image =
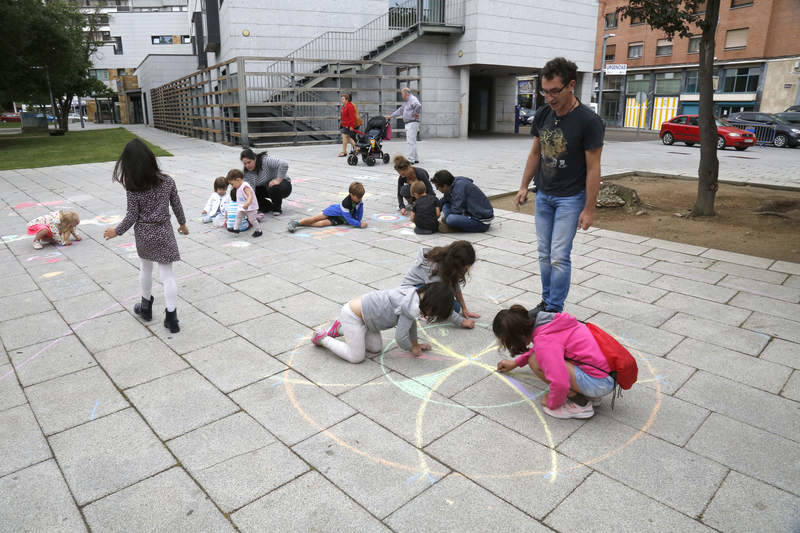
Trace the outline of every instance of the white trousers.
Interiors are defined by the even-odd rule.
[[[366,351],[377,353],[383,348],[382,338],[380,332],[368,330],[362,319],[357,316],[350,308],[349,303],[345,303],[341,311],[339,319],[342,325],[342,332],[346,342],[329,337],[322,338],[321,344],[339,357],[351,363],[360,363],[365,359]]]
[[[405,130],[408,147],[408,159],[412,164],[419,159],[417,151],[417,136],[420,123],[416,122],[405,123]]]
[[[164,290],[165,303],[167,311],[175,311],[177,302],[177,286],[172,267],[172,263],[163,264],[159,262],[159,271],[160,277]],[[152,293],[152,285],[153,263],[154,262],[140,258],[141,262],[140,277],[140,282],[142,293],[142,297],[149,300]]]

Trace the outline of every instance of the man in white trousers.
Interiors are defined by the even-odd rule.
[[[394,113],[385,117],[389,119],[397,117],[402,117],[405,125],[405,130],[408,147],[408,161],[413,164],[419,163],[419,160],[416,145],[421,109],[421,105],[418,99],[414,96],[409,88],[404,87],[401,92],[404,104],[397,109]]]

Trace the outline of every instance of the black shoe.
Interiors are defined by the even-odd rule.
[[[536,312],[545,311],[547,306],[546,302],[543,299],[538,305],[531,310]]]
[[[228,230],[236,234],[239,234],[240,232],[240,230],[238,229],[230,229],[232,230]]]
[[[256,238],[262,236],[263,234],[263,232],[261,231],[255,231],[252,233],[252,237]]]
[[[164,326],[169,329],[171,333],[177,333],[180,331],[179,322],[177,315],[177,311],[176,309],[172,311],[165,310]]]
[[[226,227],[227,231],[233,233],[236,231],[234,229],[230,227]]]
[[[143,320],[148,321],[152,320],[152,305],[154,301],[152,294],[149,300],[142,297],[141,302],[134,305],[134,310],[135,314],[140,315]]]

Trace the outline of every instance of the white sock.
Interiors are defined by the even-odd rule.
[[[165,264],[159,263],[159,272],[162,284],[164,289],[165,303],[167,311],[175,311],[177,302],[177,286],[172,269],[172,263],[167,263]]]

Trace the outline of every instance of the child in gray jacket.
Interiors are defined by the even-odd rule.
[[[416,322],[419,317],[431,322],[440,322],[448,319],[452,311],[454,297],[452,289],[444,282],[428,283],[419,287],[404,287],[373,292],[354,299],[344,305],[339,318],[328,329],[320,329],[314,334],[312,341],[315,345],[326,347],[338,356],[352,363],[359,363],[363,361],[367,351],[378,353],[383,347],[381,331],[396,327],[395,339],[398,347],[419,356],[423,352],[431,349],[430,345],[418,342]],[[335,339],[343,334],[346,338],[347,343]]]

